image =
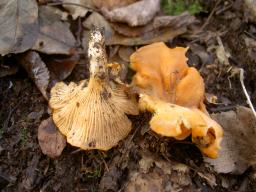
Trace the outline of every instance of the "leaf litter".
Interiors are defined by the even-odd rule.
[[[99,188],[103,191],[107,189],[133,191],[139,187],[142,191],[153,190],[193,190],[217,190],[250,190],[254,184],[251,175],[256,174],[248,167],[255,166],[254,148],[253,131],[247,127],[253,127],[255,122],[249,108],[238,106],[235,111],[230,111],[236,104],[247,105],[240,95],[235,93],[241,93],[241,86],[236,84],[236,76],[229,78],[233,88],[229,90],[226,82],[227,68],[235,66],[243,67],[245,71],[245,84],[254,104],[255,98],[253,71],[253,65],[251,61],[255,61],[254,44],[255,27],[246,21],[253,22],[253,17],[249,17],[247,8],[241,15],[241,0],[232,2],[203,5],[204,13],[194,16],[182,11],[177,16],[165,15],[162,8],[145,6],[140,8],[147,11],[148,17],[139,18],[140,11],[127,12],[130,8],[149,1],[125,0],[126,1],[100,0],[86,1],[82,0],[72,1],[50,1],[40,1],[40,7],[33,1],[26,0],[22,2],[14,1],[1,1],[1,27],[9,23],[10,34],[0,29],[1,38],[0,53],[4,58],[1,64],[0,73],[4,78],[0,80],[1,109],[7,106],[14,106],[16,98],[26,103],[27,107],[17,107],[17,114],[0,111],[0,120],[5,119],[8,114],[8,125],[3,136],[0,129],[0,181],[5,181],[4,187],[15,191],[17,186],[23,190],[62,191],[85,190],[95,191]],[[112,53],[111,62],[120,62],[123,72],[122,79],[130,81],[133,72],[128,68],[130,55],[138,46],[159,41],[167,42],[169,46],[181,45],[191,46],[189,58],[193,57],[195,62],[189,61],[191,65],[197,67],[206,79],[206,90],[215,95],[207,96],[209,111],[228,111],[212,115],[225,129],[222,147],[224,152],[219,159],[208,161],[211,165],[200,161],[201,155],[188,145],[188,150],[175,156],[168,156],[175,151],[182,151],[187,140],[172,147],[172,141],[160,138],[150,132],[148,128],[141,134],[139,122],[145,127],[149,119],[144,119],[144,114],[131,120],[135,123],[133,131],[125,141],[109,152],[104,153],[86,152],[70,152],[76,150],[70,146],[63,152],[65,138],[59,139],[58,130],[48,128],[54,126],[49,120],[39,127],[38,131],[41,135],[40,149],[38,150],[38,141],[35,137],[31,143],[23,144],[23,148],[19,147],[15,138],[16,133],[21,134],[17,127],[25,127],[33,138],[36,134],[34,129],[41,120],[50,116],[37,109],[37,105],[46,106],[45,102],[34,89],[28,81],[17,80],[15,73],[19,79],[22,70],[14,69],[16,62],[21,63],[25,59],[22,64],[39,89],[45,97],[49,97],[47,88],[56,81],[65,79],[70,76],[69,81],[73,78],[79,80],[88,77],[86,52],[88,40],[88,32],[94,25],[100,27],[104,25],[108,48]],[[51,162],[41,155],[41,149],[45,155],[53,157],[60,157]],[[80,37],[79,33],[83,34],[83,47],[79,47]],[[21,178],[20,180],[3,177],[5,171],[11,178]],[[223,41],[222,45],[215,41],[217,36]],[[41,117],[37,117],[32,111],[39,111]],[[71,175],[62,180],[67,170]],[[206,26],[202,32],[197,31],[202,25]],[[179,9],[178,4],[173,3],[175,11]],[[35,125],[28,125],[26,121],[33,121]],[[52,148],[54,146],[61,146],[59,151]],[[176,159],[187,164],[172,162]],[[237,29],[245,31],[239,36]],[[23,117],[24,109],[29,117]],[[8,143],[12,138],[11,151]],[[195,1],[185,1],[190,5]],[[17,4],[21,11],[17,14]],[[215,16],[205,17],[208,13]],[[194,158],[190,159],[190,154],[194,154]],[[21,161],[30,163],[21,165]],[[236,17],[236,22],[229,19]],[[236,43],[229,39],[236,38]],[[213,6],[213,14],[209,12]],[[26,22],[23,18],[30,18]],[[6,20],[8,14],[12,15]],[[11,156],[12,160],[6,162]],[[230,63],[225,68],[225,63]],[[11,6],[8,10],[5,6]],[[241,50],[240,44],[244,46]]]
[[[0,3],[0,29],[1,27],[0,34],[0,54],[3,56],[10,53],[20,53],[25,51],[31,48],[34,44],[37,38],[38,34],[38,8],[37,3],[33,0],[26,0],[22,1],[16,0],[2,0]]]

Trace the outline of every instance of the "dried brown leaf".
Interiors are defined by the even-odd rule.
[[[94,27],[104,28],[105,36],[106,40],[107,39],[112,36],[114,35],[114,31],[107,20],[100,14],[96,12],[94,12],[83,22],[83,26],[88,29],[92,29]]]
[[[90,6],[91,8],[91,4],[92,4],[90,0],[63,0],[63,6],[71,15],[73,19],[74,20],[75,20],[79,17],[86,17],[84,16],[88,13]],[[87,7],[89,8],[84,8]]]
[[[156,157],[151,154],[142,154],[142,158],[139,162],[139,170],[131,170],[128,177],[128,181],[125,183],[123,191],[128,192],[140,191],[142,192],[155,191],[159,192],[166,191],[196,191],[194,187],[191,184],[191,179],[189,173],[189,169],[186,165],[173,162],[165,161]]]
[[[9,53],[20,53],[25,51],[29,49],[33,46],[38,34],[38,7],[36,1],[32,0],[1,0],[0,3],[0,54],[5,55]]]
[[[160,9],[160,0],[142,0],[127,6],[119,8],[117,8],[111,11],[103,7],[102,12],[109,20],[113,22],[117,22],[126,23],[131,26],[140,26],[145,25],[151,21],[155,15]]]
[[[49,77],[49,72],[45,64],[41,59],[40,55],[36,52],[32,51],[29,51],[20,57],[19,61],[20,63],[25,69],[30,77],[31,78],[33,79],[36,85],[46,99],[48,99],[47,93],[46,90],[48,86],[50,75]]]
[[[241,174],[250,166],[256,163],[256,130],[255,132],[256,125],[256,121],[251,109],[244,107],[240,106],[236,108],[236,112],[232,111],[224,112],[212,115],[215,120],[221,124],[224,130],[224,137],[221,144],[222,148],[219,155],[219,158],[215,159],[209,159],[207,158],[204,160],[214,166],[215,170],[219,173],[230,173]]]
[[[126,6],[135,2],[139,0],[92,0],[93,5],[98,8],[104,8],[109,10],[113,10],[112,9],[121,7]]]
[[[121,59],[127,62],[131,61],[130,60],[130,58],[131,54],[135,51],[134,50],[132,47],[122,46],[119,48],[118,54]]]
[[[40,27],[38,39],[36,41],[34,47],[33,45],[33,49],[43,53],[50,54],[64,54],[68,55],[72,53],[74,50],[76,41],[74,37],[69,28],[69,24],[66,22],[61,21],[61,17],[57,14],[55,14],[55,8],[47,6],[40,6],[39,11],[39,27]]]
[[[186,12],[185,12],[180,15],[176,16],[157,16],[153,19],[154,20],[145,26],[131,27],[127,25],[120,23],[111,23],[111,25],[115,31],[117,31],[119,34],[130,37],[136,37],[144,34],[145,33],[152,31],[156,31],[160,28],[168,27],[171,30],[176,30],[185,26],[187,26],[195,22],[195,17],[190,15]]]
[[[141,45],[150,44],[156,42],[165,42],[169,40],[173,39],[173,38],[185,33],[187,30],[186,26],[178,29],[171,30],[168,28],[159,29],[155,31],[153,31],[146,33],[141,36],[132,38],[133,37],[127,37],[120,35],[116,34],[112,37],[108,39],[106,39],[106,45],[124,45],[128,46]]]
[[[18,69],[18,66],[14,65],[6,66],[8,65],[4,66],[6,65],[0,65],[0,78],[3,77],[10,75],[12,75],[16,73],[17,73]]]
[[[38,138],[39,144],[43,153],[52,158],[55,158],[61,155],[62,152],[66,145],[66,139],[58,130],[54,124],[52,119],[51,117],[47,119],[43,121],[42,121],[38,129]]]
[[[63,80],[69,76],[78,62],[80,57],[78,53],[74,53],[73,55],[69,56],[56,56],[56,55],[45,58],[44,62],[45,61],[47,65],[47,66],[51,72],[55,73],[54,74],[58,79],[59,80]]]

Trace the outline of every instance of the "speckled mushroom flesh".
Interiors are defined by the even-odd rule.
[[[76,146],[85,150],[92,149],[96,149],[107,150],[116,145],[119,141],[127,136],[131,130],[132,125],[126,114],[130,114],[134,115],[138,114],[137,104],[131,99],[123,87],[124,85],[116,83],[109,78],[107,64],[107,58],[105,50],[104,39],[103,33],[99,29],[94,29],[91,33],[89,44],[88,55],[90,62],[90,78],[88,84],[84,80],[78,84],[72,83],[68,85],[62,82],[56,84],[52,89],[49,104],[53,111],[53,119],[56,125],[59,129],[67,138],[67,142],[74,146]]]

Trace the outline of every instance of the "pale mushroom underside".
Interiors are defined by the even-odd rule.
[[[59,129],[67,138],[67,142],[74,146],[76,146],[86,150],[91,149],[96,149],[107,150],[111,148],[128,135],[131,129],[131,123],[126,114],[138,114],[137,106],[132,100],[128,100],[127,96],[120,86],[111,87],[106,85],[102,85],[94,80],[89,82],[88,87],[85,87],[85,82],[82,82],[78,85],[74,83],[67,85],[63,83],[57,83],[51,92],[50,106],[53,110],[53,119],[56,125]]]

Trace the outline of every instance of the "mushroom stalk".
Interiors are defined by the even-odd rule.
[[[103,80],[108,79],[107,62],[107,57],[105,47],[105,39],[103,33],[103,31],[97,28],[94,28],[90,34],[88,50],[88,55],[90,62],[90,66],[89,71],[90,69],[90,74],[91,78],[97,78],[101,80]]]
[[[137,104],[132,100],[124,87],[121,83],[114,82],[109,74],[107,61],[107,57],[105,49],[103,32],[96,28],[90,33],[90,37],[88,55],[90,62],[90,79],[87,85],[85,79],[78,84],[72,82],[68,85],[62,82],[57,83],[52,89],[49,104],[53,111],[52,115],[54,122],[61,132],[67,138],[67,142],[74,146],[80,147],[85,150],[95,149],[107,150],[118,144],[117,143],[128,135],[132,127],[131,122],[125,114],[138,114]]]

